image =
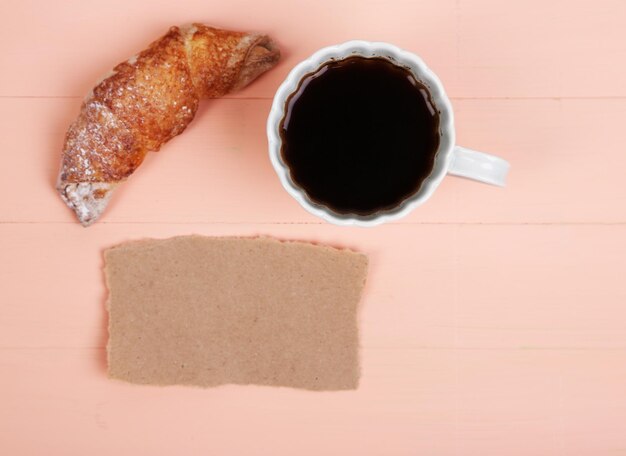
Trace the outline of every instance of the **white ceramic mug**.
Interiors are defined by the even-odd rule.
[[[501,158],[455,145],[455,133],[452,107],[439,79],[418,56],[390,44],[381,42],[350,41],[342,44],[323,48],[294,67],[276,92],[267,123],[270,159],[284,188],[309,212],[333,224],[344,225],[372,226],[403,217],[428,199],[434,192],[446,174],[456,175],[495,185],[504,186],[509,167],[508,162]],[[279,130],[282,119],[285,113],[285,104],[290,95],[296,91],[302,78],[314,72],[327,62],[341,60],[351,56],[374,57],[384,58],[411,71],[415,78],[428,88],[432,101],[439,113],[440,133],[440,140],[432,172],[423,182],[417,192],[393,208],[368,215],[346,214],[338,213],[319,203],[312,201],[302,189],[291,179],[289,169],[281,157],[281,136]]]

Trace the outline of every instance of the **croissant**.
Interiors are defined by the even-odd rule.
[[[104,211],[115,188],[135,171],[149,151],[158,151],[162,145],[175,136],[183,132],[194,117],[201,98],[216,98],[243,87],[276,64],[281,53],[269,36],[222,30],[196,23],[185,27],[173,27],[163,36],[137,55],[118,65],[100,81],[84,100],[79,115],[69,128],[66,134],[57,186],[57,190],[64,201],[76,214],[83,227],[92,224]]]

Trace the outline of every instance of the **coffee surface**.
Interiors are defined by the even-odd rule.
[[[303,78],[297,90],[287,100],[280,130],[282,141],[282,158],[289,168],[292,180],[307,193],[310,199],[339,213],[370,214],[397,206],[404,200],[417,192],[432,170],[439,143],[439,117],[426,87],[416,79],[410,71],[381,58],[350,57],[342,60],[329,62]]]

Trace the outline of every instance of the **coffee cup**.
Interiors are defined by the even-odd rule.
[[[372,226],[402,218],[431,197],[447,173],[498,186],[504,186],[509,167],[508,162],[502,158],[456,145],[453,112],[451,104],[439,79],[418,56],[388,43],[361,41],[350,41],[342,44],[323,48],[294,67],[275,94],[267,123],[267,130],[270,160],[284,188],[307,211],[333,224],[340,225]],[[333,202],[333,193],[327,193],[325,197],[319,197],[314,188],[307,188],[303,180],[294,174],[294,164],[285,153],[287,149],[292,158],[301,152],[295,147],[287,147],[290,140],[285,133],[295,95],[310,89],[306,86],[320,74],[320,69],[333,65],[339,69],[340,64],[354,58],[383,60],[405,71],[417,89],[428,92],[425,99],[429,109],[433,108],[437,118],[436,139],[433,150],[433,155],[427,174],[420,178],[415,178],[415,188],[392,204],[386,203],[372,210],[350,209],[350,205],[339,209]],[[375,196],[377,183],[373,181],[370,188],[356,187],[355,193],[362,192]],[[315,183],[325,180],[322,168],[311,182]],[[332,188],[347,192],[351,190],[342,187],[340,180]],[[322,153],[324,146],[317,145],[319,149],[305,152],[310,154]],[[366,138],[371,132],[371,128],[364,125],[362,133]],[[393,182],[394,175],[385,177],[385,182]],[[309,138],[315,138],[316,132],[311,130]],[[340,130],[343,124],[339,123],[333,127]],[[384,161],[385,154],[393,152],[380,151]]]

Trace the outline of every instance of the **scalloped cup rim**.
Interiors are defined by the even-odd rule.
[[[321,218],[330,223],[343,226],[374,226],[402,218],[427,200],[433,193],[445,176],[449,166],[455,141],[453,114],[450,102],[439,79],[418,56],[388,43],[353,40],[320,49],[294,67],[279,87],[274,97],[267,123],[267,131],[270,160],[284,188],[305,209],[310,213]],[[393,208],[368,215],[348,214],[336,213],[329,208],[310,199],[304,190],[295,185],[290,176],[289,168],[283,161],[281,155],[280,123],[284,115],[285,101],[296,89],[304,76],[317,70],[321,65],[333,60],[341,60],[350,56],[381,57],[410,70],[429,90],[431,98],[439,113],[440,144],[435,156],[435,163],[430,174],[423,182],[418,191]]]

